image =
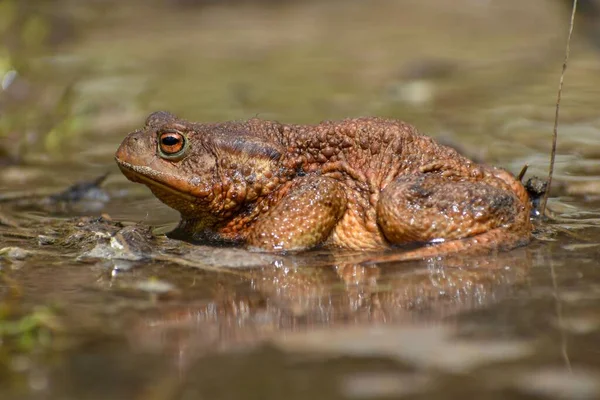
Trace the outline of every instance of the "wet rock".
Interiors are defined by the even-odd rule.
[[[18,227],[18,222],[14,219],[6,214],[5,214],[0,211],[0,225],[8,226],[11,227],[15,228]]]
[[[347,397],[357,399],[365,398],[366,399],[386,397],[384,398],[397,398],[422,392],[426,390],[427,385],[432,385],[431,378],[418,374],[377,373],[373,373],[352,374],[343,378],[341,390]]]
[[[116,259],[136,261],[149,258],[153,253],[153,249],[156,245],[150,227],[141,225],[136,225],[123,228],[108,236],[104,233],[100,233],[96,245],[90,250],[82,254],[80,258],[93,258]]]
[[[52,202],[56,203],[63,202],[71,203],[86,200],[98,201],[105,202],[109,200],[108,193],[101,189],[101,186],[109,174],[106,173],[89,181],[84,181],[76,183],[62,192],[47,197],[47,202],[51,203]]]
[[[170,293],[175,291],[176,287],[172,284],[168,282],[154,279],[150,279],[145,281],[139,282],[134,285],[134,288],[141,291],[147,292],[147,293],[160,295]]]
[[[466,341],[454,339],[451,327],[441,325],[431,326],[396,327],[392,326],[343,328],[318,331],[276,338],[274,342],[279,348],[294,352],[313,352],[325,354],[366,357],[390,357],[419,368],[440,370],[456,373],[469,371],[483,365],[524,358],[534,351],[532,344],[523,341],[507,340]]]
[[[88,250],[92,248],[100,241],[104,240],[108,241],[114,234],[124,227],[122,224],[113,222],[102,217],[96,218],[84,217],[70,220],[68,224],[59,225],[55,227],[56,235],[61,239],[56,243],[64,247],[77,248],[84,250]]]
[[[32,254],[32,252],[19,247],[5,247],[0,250],[0,258],[5,258],[11,260],[22,260],[26,258]]]
[[[525,189],[527,190],[533,206],[531,213],[532,216],[539,216],[539,209],[540,203],[548,187],[548,183],[547,181],[536,176],[535,176],[528,179],[525,185]]]
[[[180,292],[177,287],[173,284],[164,280],[151,277],[151,278],[143,280],[138,280],[131,282],[116,281],[116,285],[111,286],[111,289],[116,289],[117,292],[124,296],[137,298],[147,296],[152,301],[170,298],[180,295]]]
[[[39,235],[38,238],[38,245],[42,246],[49,245],[56,243],[57,239],[53,237],[46,235]]]
[[[30,193],[10,194],[0,197],[0,202],[11,205],[14,208],[20,210],[36,210],[56,214],[77,214],[99,212],[110,199],[108,192],[103,189],[102,185],[109,174],[104,174],[91,180],[78,182],[58,193],[48,195],[43,193]]]
[[[546,368],[521,374],[520,378],[517,380],[516,385],[521,391],[534,395],[552,399],[567,399],[571,400],[582,399],[596,399],[600,397],[600,374],[591,371],[579,369],[570,371],[563,368]]]
[[[105,174],[88,181],[84,181],[76,183],[63,191],[45,198],[40,202],[40,206],[47,211],[62,213],[70,213],[74,212],[81,213],[87,213],[101,210],[110,199],[109,193],[101,187],[109,174]]]

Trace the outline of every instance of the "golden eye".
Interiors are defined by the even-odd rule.
[[[158,146],[160,154],[165,158],[170,159],[176,158],[181,156],[184,152],[187,146],[186,137],[182,134],[178,132],[170,131],[168,132],[164,132],[159,134],[158,141]]]

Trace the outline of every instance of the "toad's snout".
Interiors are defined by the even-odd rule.
[[[143,158],[147,155],[150,150],[150,145],[146,136],[143,131],[137,131],[128,135],[123,141],[115,154],[115,158],[118,164],[121,165],[125,163],[132,165],[143,165],[144,161]]]
[[[138,182],[136,169],[142,168],[148,164],[148,154],[154,154],[155,152],[148,136],[144,131],[136,131],[129,134],[123,141],[115,153],[115,159],[121,170],[126,177],[134,182]]]

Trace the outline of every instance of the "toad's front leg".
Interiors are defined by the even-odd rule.
[[[286,195],[274,206],[257,220],[247,238],[247,245],[250,249],[264,251],[289,251],[313,248],[326,240],[346,210],[346,195],[341,184],[333,179],[321,176],[307,176],[298,180]]]

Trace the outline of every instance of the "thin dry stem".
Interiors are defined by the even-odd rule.
[[[517,177],[518,180],[522,182],[523,179],[528,169],[529,165],[530,164],[525,164],[522,168],[520,172]]]
[[[570,52],[570,44],[574,26],[574,22],[577,6],[577,0],[573,0],[573,4],[569,28],[569,31],[566,45],[565,54],[562,71],[560,78],[556,104],[552,146],[549,170],[547,187],[540,206],[540,215],[545,215],[546,206],[550,191],[551,186],[555,160],[558,131],[558,125],[560,105],[561,98],[564,78],[567,67],[568,60]]]

